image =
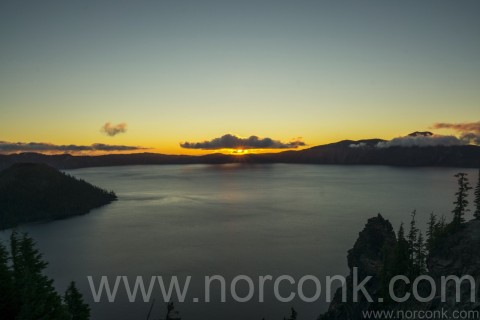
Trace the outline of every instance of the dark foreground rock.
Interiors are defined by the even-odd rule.
[[[342,302],[342,292],[341,288],[337,290],[327,313],[320,317],[320,319],[362,319],[362,311],[371,309],[372,303],[368,302],[362,294],[358,294],[358,302],[353,303],[353,277],[354,267],[357,267],[359,282],[369,275],[373,278],[366,284],[366,289],[374,296],[378,294],[380,279],[380,274],[384,264],[385,256],[386,252],[392,250],[396,242],[396,238],[391,224],[380,215],[376,217],[369,219],[364,229],[360,232],[359,237],[355,243],[353,248],[349,250],[347,258],[350,270],[350,274],[347,278],[347,302]]]
[[[480,220],[474,220],[464,223],[459,227],[443,236],[429,253],[427,259],[428,270],[426,274],[434,280],[436,289],[434,298],[426,302],[420,302],[412,297],[406,301],[401,303],[391,301],[382,303],[378,301],[384,297],[381,292],[382,278],[386,256],[395,246],[396,238],[389,221],[380,216],[369,220],[354,246],[348,253],[348,264],[351,271],[347,279],[347,300],[342,302],[342,290],[338,289],[327,312],[318,318],[323,320],[340,319],[344,320],[365,319],[365,311],[378,311],[383,310],[397,312],[401,311],[406,312],[435,312],[450,316],[455,312],[470,312],[480,317],[479,289],[480,281]],[[373,276],[366,287],[374,302],[368,302],[360,292],[358,302],[352,302],[353,271],[354,266],[358,268],[358,283],[368,276]],[[474,302],[471,298],[472,290],[468,281],[463,281],[460,286],[460,301],[456,301],[456,285],[455,281],[449,281],[446,286],[446,299],[442,302],[442,278],[451,275],[461,277],[469,274],[475,281]],[[418,285],[419,294],[423,297],[428,297],[431,291],[431,286]],[[411,313],[407,315],[409,319],[425,319],[425,313]],[[406,290],[411,292],[411,287]]]

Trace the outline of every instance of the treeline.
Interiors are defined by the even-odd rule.
[[[416,226],[416,210],[412,212],[411,219],[407,233],[402,222],[397,233],[397,239],[394,249],[389,252],[384,252],[385,259],[383,269],[381,273],[380,296],[384,298],[384,308],[392,300],[389,294],[389,284],[391,279],[397,275],[405,275],[411,280],[421,275],[428,274],[427,260],[430,253],[440,247],[443,239],[462,228],[465,221],[465,214],[470,211],[468,198],[471,188],[467,173],[459,173],[454,176],[457,178],[458,187],[453,204],[452,216],[451,221],[447,223],[445,216],[439,217],[433,213],[430,214],[427,229],[425,234]],[[477,183],[474,192],[474,214],[475,219],[480,219],[480,171],[479,169]],[[408,284],[401,282],[397,282],[397,287],[393,288],[397,296],[402,296],[410,289]]]
[[[42,259],[42,254],[36,249],[34,241],[25,234],[20,235],[14,231],[10,237],[8,249],[4,244],[0,242],[0,318],[4,320],[31,320],[35,319],[62,320],[86,320],[90,318],[90,307],[84,303],[82,295],[77,289],[74,282],[71,282],[64,295],[57,293],[53,285],[53,280],[48,278],[43,272],[48,263]]]
[[[14,227],[22,223],[60,219],[87,213],[92,209],[109,203],[117,198],[115,194],[92,185],[85,181],[66,174],[44,164],[29,164],[21,163],[13,166],[0,172],[0,230]]]

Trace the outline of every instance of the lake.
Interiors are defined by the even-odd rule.
[[[474,170],[447,168],[406,168],[379,166],[346,166],[267,164],[263,165],[234,164],[230,165],[177,165],[109,167],[68,170],[67,173],[109,190],[115,190],[119,200],[87,215],[59,221],[25,226],[21,228],[32,236],[50,264],[46,273],[54,278],[56,287],[63,292],[70,281],[74,279],[92,309],[92,319],[146,319],[151,305],[140,300],[131,304],[122,290],[115,302],[94,303],[87,276],[97,280],[104,274],[114,281],[116,276],[127,276],[133,283],[136,276],[145,276],[147,286],[151,276],[192,278],[186,302],[175,304],[183,319],[280,319],[288,315],[292,306],[299,312],[299,319],[314,319],[328,307],[323,291],[319,301],[308,303],[297,299],[284,303],[274,299],[272,286],[265,286],[265,301],[260,304],[257,297],[246,303],[235,302],[227,295],[227,303],[220,302],[218,290],[212,290],[212,303],[194,302],[193,297],[204,297],[204,276],[220,275],[229,281],[239,274],[255,279],[264,275],[289,275],[296,280],[305,275],[313,275],[323,280],[327,275],[348,274],[346,255],[368,219],[380,212],[397,230],[401,221],[409,222],[412,210],[417,209],[419,225],[424,229],[430,211],[450,217],[456,184],[454,174],[460,171],[469,173],[470,180],[474,182],[477,176]],[[166,307],[156,290],[150,320],[164,317]],[[237,289],[239,297],[248,294],[247,283],[239,281]],[[293,287],[284,282],[280,289],[285,297]],[[311,295],[314,285],[305,285],[305,295]],[[10,234],[4,231],[0,236],[4,239]]]

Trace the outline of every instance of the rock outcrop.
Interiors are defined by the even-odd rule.
[[[363,295],[359,293],[358,302],[353,303],[353,287],[354,267],[356,267],[358,272],[358,282],[360,282],[368,276],[372,277],[365,287],[370,294],[374,296],[378,293],[380,282],[380,275],[385,259],[385,254],[393,249],[396,243],[396,237],[390,222],[385,220],[380,214],[376,217],[369,219],[363,230],[359,233],[359,237],[355,243],[353,248],[349,250],[347,258],[350,270],[350,274],[347,278],[347,297],[346,302],[342,302],[342,292],[341,287],[337,290],[327,313],[320,318],[323,319],[362,319],[362,310],[369,310],[371,307],[371,303],[367,301]]]
[[[351,271],[347,279],[347,301],[342,302],[341,288],[337,290],[334,298],[327,312],[318,318],[323,320],[338,319],[346,320],[363,319],[365,311],[391,310],[395,312],[400,310],[438,312],[450,316],[456,311],[477,311],[480,316],[480,303],[478,302],[480,294],[480,220],[473,220],[451,230],[440,238],[427,257],[428,275],[435,281],[435,297],[427,302],[420,302],[413,297],[402,303],[396,303],[391,301],[387,304],[379,302],[382,272],[386,253],[395,247],[396,239],[390,223],[380,216],[370,219],[353,247],[348,253],[348,264]],[[354,267],[358,267],[358,276],[359,282],[367,276],[373,276],[366,288],[374,302],[370,303],[363,298],[353,303],[352,296],[352,276]],[[461,277],[468,275],[474,279],[476,290],[474,290],[475,298],[472,302],[472,289],[469,281],[462,281],[460,287],[460,301],[456,301],[457,284],[453,281],[448,281],[446,288],[446,299],[442,302],[442,277],[455,276]],[[419,285],[418,290],[421,297],[428,297],[431,291],[431,286]],[[424,313],[416,313],[420,316],[409,317],[409,319],[421,319]]]

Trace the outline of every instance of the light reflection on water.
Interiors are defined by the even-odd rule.
[[[116,192],[120,199],[87,215],[66,220],[22,227],[35,238],[49,263],[48,274],[55,278],[57,287],[63,292],[70,280],[75,280],[92,307],[94,319],[132,319],[145,318],[150,304],[140,303],[128,303],[125,296],[113,303],[93,304],[86,275],[130,276],[132,281],[136,275],[193,276],[189,297],[203,297],[203,276],[218,274],[230,279],[242,273],[253,278],[262,275],[291,275],[297,279],[306,274],[312,274],[323,280],[326,275],[347,274],[346,251],[350,248],[368,218],[380,212],[397,227],[401,220],[407,221],[412,210],[417,209],[420,224],[424,223],[431,211],[449,216],[456,187],[454,174],[460,170],[441,168],[401,168],[374,166],[326,166],[274,164],[262,165],[185,165],[112,167],[77,169],[67,172],[99,186]],[[279,319],[288,314],[291,306],[296,308],[301,319],[313,319],[327,307],[324,293],[319,303],[302,303],[296,300],[287,304],[274,301],[266,286],[266,303],[198,303],[188,302],[178,305],[183,319]],[[153,312],[155,319],[164,314],[165,306],[160,304],[157,299]],[[474,170],[463,170],[475,178]]]

